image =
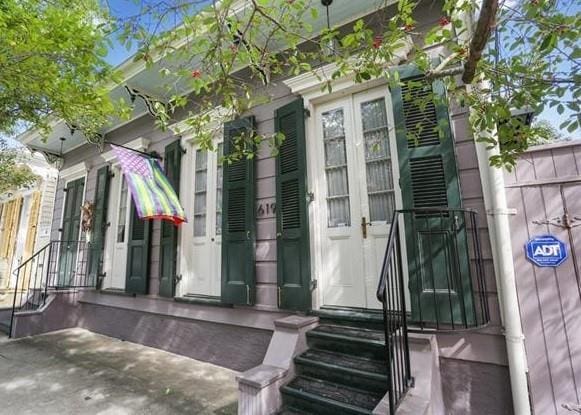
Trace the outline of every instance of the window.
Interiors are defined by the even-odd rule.
[[[120,194],[118,215],[117,236],[117,242],[122,244],[125,240],[126,227],[127,217],[127,205],[128,193],[127,182],[123,175]]]
[[[380,97],[379,99],[361,103],[361,120],[365,150],[366,176],[370,221],[390,221],[392,217],[394,208],[394,195],[393,176],[389,143],[389,131],[387,119],[385,99]]]
[[[223,143],[219,143],[217,146],[217,152],[216,175],[216,235],[221,235],[222,225],[222,202],[223,168],[222,158],[223,156]]]
[[[194,236],[197,237],[206,235],[206,215],[207,193],[207,151],[199,149],[196,150],[195,165],[194,202]]]
[[[325,167],[327,186],[328,227],[350,226],[349,188],[347,163],[345,142],[344,117],[344,113],[342,107],[322,113]]]

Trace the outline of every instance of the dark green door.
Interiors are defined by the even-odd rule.
[[[151,220],[141,220],[138,216],[133,200],[131,200],[131,207],[128,245],[127,260],[126,285],[126,292],[134,294],[148,294],[148,289],[149,252],[150,246],[150,238]]]
[[[61,239],[59,258],[59,269],[57,285],[61,287],[72,286],[74,282],[77,254],[79,246],[78,242],[80,233],[81,213],[81,207],[84,194],[84,186],[85,178],[81,178],[70,182],[66,185],[65,192],[65,205],[63,215]]]
[[[162,221],[161,228],[160,253],[160,280],[159,295],[165,297],[173,297],[175,290],[175,282],[177,271],[176,267],[177,261],[178,228],[173,224],[167,221]],[[180,176],[182,152],[179,139],[165,147],[164,162],[164,170],[169,181],[179,198]]]
[[[311,308],[310,273],[310,254],[306,180],[306,155],[304,110],[302,98],[276,110],[275,130],[284,134],[285,138],[280,148],[276,163],[277,272],[279,296],[279,308],[295,310],[307,310]]]
[[[92,234],[91,240],[89,245],[88,274],[87,286],[92,286],[98,283],[98,279],[102,272],[104,245],[105,237],[107,226],[107,210],[109,191],[110,174],[108,166],[104,166],[97,171],[97,178],[94,202],[94,214]]]
[[[255,303],[255,208],[254,158],[242,158],[238,160],[224,163],[223,170],[222,230],[222,271],[221,298],[224,303],[253,305]],[[224,155],[229,156],[236,148],[241,149],[247,148],[254,151],[254,146],[247,139],[254,130],[254,117],[249,117],[228,122],[224,126]]]
[[[451,132],[447,107],[444,98],[445,91],[443,83],[439,81],[429,82],[417,71],[410,69],[402,72],[403,86],[392,89],[392,94],[400,171],[400,183],[404,209],[421,208],[461,208],[461,202],[459,182],[454,149],[454,140]],[[474,320],[465,217],[461,214],[451,213],[424,213],[405,213],[406,246],[410,279],[409,285],[411,297],[412,320],[426,322],[461,323],[472,324]]]

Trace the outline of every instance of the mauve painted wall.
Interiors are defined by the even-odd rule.
[[[83,303],[79,321],[79,326],[95,332],[148,346],[157,348],[239,371],[244,371],[261,364],[272,335],[272,331],[179,318],[88,303]]]
[[[563,408],[563,404],[581,404],[581,297],[580,276],[575,273],[573,258],[581,265],[581,226],[573,227],[570,234],[560,226],[538,223],[548,219],[563,218],[565,205],[577,225],[581,217],[581,142],[547,145],[532,149],[520,157],[514,171],[505,173],[506,189],[509,207],[516,209],[516,214],[510,218],[513,251],[520,311],[529,370],[530,392],[535,414],[564,415],[572,413]],[[524,245],[532,236],[552,234],[568,245],[568,259],[557,268],[539,268],[526,259]]]

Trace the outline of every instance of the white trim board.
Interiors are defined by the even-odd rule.
[[[136,150],[142,151],[147,150],[150,144],[150,140],[142,137],[133,140],[129,142],[124,144],[119,144],[126,147]],[[101,154],[101,156],[105,162],[110,162],[116,158],[116,156],[113,150],[108,151]]]
[[[69,182],[82,177],[86,175],[89,169],[86,162],[81,162],[65,169],[61,170],[60,175],[60,179],[65,180],[65,184]]]

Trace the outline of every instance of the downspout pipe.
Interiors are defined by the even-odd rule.
[[[491,242],[499,303],[507,351],[514,415],[531,415],[527,375],[528,371],[518,301],[511,236],[508,216],[514,213],[507,206],[505,183],[502,169],[491,166],[489,161],[492,156],[499,154],[499,147],[477,140],[495,132],[473,130],[484,199]],[[459,35],[460,40],[469,42],[473,33],[474,23],[472,12],[463,12],[460,17],[464,22],[466,30]],[[475,86],[466,85],[466,89],[469,93]],[[474,109],[470,108],[471,117]]]
[[[491,240],[496,273],[496,279],[502,318],[503,322],[509,368],[513,405],[515,415],[531,415],[527,377],[527,366],[517,293],[513,254],[508,216],[513,214],[507,205],[503,172],[501,168],[491,167],[489,161],[490,157],[499,153],[498,146],[491,148],[487,148],[488,144],[476,141],[476,146],[479,168],[482,178],[488,225],[491,230]],[[475,131],[475,136],[482,133]]]

